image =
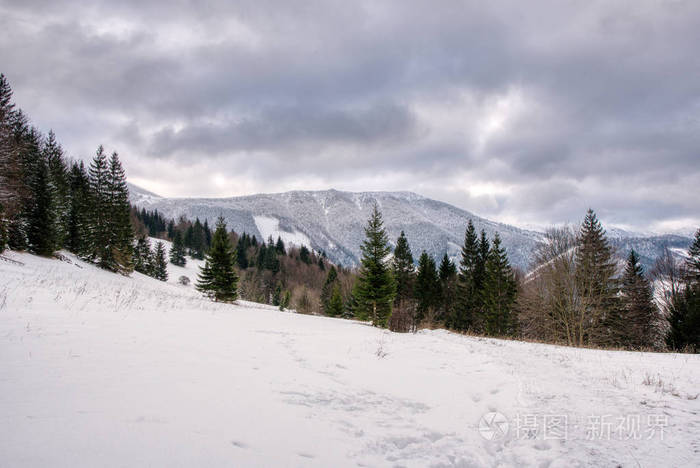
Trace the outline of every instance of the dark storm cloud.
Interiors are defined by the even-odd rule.
[[[85,156],[98,141],[119,149],[133,178],[174,195],[228,195],[236,191],[271,191],[291,188],[406,189],[447,200],[485,215],[511,221],[544,223],[576,220],[592,204],[610,221],[641,228],[699,222],[700,214],[689,200],[700,196],[700,60],[695,50],[700,40],[700,4],[694,1],[448,2],[222,1],[19,2],[0,0],[0,64],[16,90],[16,99],[42,128],[55,127],[69,151]],[[236,187],[211,185],[209,175],[236,179]],[[189,192],[183,192],[182,170],[189,170]],[[265,185],[272,175],[279,185]]]

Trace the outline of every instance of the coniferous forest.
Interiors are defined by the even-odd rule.
[[[240,298],[305,313],[363,320],[401,333],[428,327],[444,327],[458,332],[584,346],[700,352],[700,229],[688,249],[686,262],[680,264],[669,255],[662,256],[651,271],[645,271],[636,252],[614,252],[594,211],[589,210],[580,226],[549,229],[527,273],[513,269],[498,234],[489,239],[485,232],[477,232],[471,220],[465,228],[464,241],[459,258],[433,258],[425,252],[411,252],[410,241],[403,232],[393,243],[383,225],[382,214],[376,204],[366,224],[361,263],[356,269],[334,264],[324,254],[304,246],[288,246],[279,238],[257,239],[253,234],[230,232],[222,218],[211,228],[207,220],[167,219],[159,213],[130,207],[126,175],[117,152],[110,152],[99,146],[88,164],[66,156],[53,130],[44,135],[12,101],[12,90],[6,78],[0,74],[0,252],[8,248],[48,257],[67,251],[106,270],[127,276],[134,271],[168,281],[168,262],[183,267],[189,258],[204,262],[194,287],[215,301],[230,302]],[[161,240],[173,242],[169,251]]]

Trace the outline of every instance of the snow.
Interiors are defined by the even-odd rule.
[[[281,230],[279,226],[279,220],[275,218],[266,216],[254,216],[254,219],[256,226],[263,237],[263,240],[267,240],[271,235],[275,242],[279,236],[286,245],[294,245],[299,247],[303,245],[310,247],[312,243],[306,235],[296,230],[291,232]]]
[[[700,443],[700,357],[695,355],[612,352],[462,336],[440,330],[398,335],[357,322],[280,312],[268,306],[217,304],[204,299],[192,288],[174,284],[181,270],[171,266],[168,284],[139,274],[126,277],[102,271],[67,254],[66,262],[10,252],[0,265],[0,466],[334,466],[697,466]],[[567,437],[546,440],[544,432],[525,433],[533,420],[540,425],[556,416],[567,417]],[[617,418],[641,418],[640,440],[617,432]],[[488,426],[497,412],[509,426],[505,437],[491,437],[505,426]],[[589,431],[601,417],[603,434]],[[189,261],[185,271],[195,272],[196,263]]]

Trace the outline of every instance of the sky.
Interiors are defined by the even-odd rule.
[[[700,1],[684,1],[411,1],[167,0],[131,1],[0,0],[0,69],[13,87],[15,101],[42,131],[54,130],[69,156],[89,160],[99,144],[119,153],[131,182],[165,196],[227,196],[293,190],[407,190],[447,202],[495,220],[527,226],[579,221],[591,206],[607,224],[641,232],[688,232],[700,223]]]

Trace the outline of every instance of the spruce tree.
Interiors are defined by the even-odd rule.
[[[589,209],[580,229],[578,247],[576,253],[576,281],[580,299],[580,305],[584,319],[589,329],[588,339],[592,344],[605,345],[617,344],[618,331],[621,326],[621,317],[617,299],[616,266],[611,249],[602,226],[593,210]]]
[[[8,222],[5,216],[5,212],[4,207],[2,203],[0,203],[0,254],[7,248],[8,234],[7,228],[8,226]]]
[[[37,171],[31,188],[33,193],[33,203],[30,209],[28,220],[28,227],[27,234],[30,250],[38,255],[51,256],[57,247],[56,222],[56,211],[53,196],[54,191],[51,183],[50,176],[47,165],[42,157],[36,170]]]
[[[278,237],[275,246],[277,253],[281,255],[286,255],[286,250],[285,245],[281,238],[282,237]]]
[[[133,251],[133,263],[135,271],[152,277],[154,269],[154,261],[149,239],[142,235],[137,241],[136,246]]]
[[[250,240],[248,235],[244,232],[239,239],[236,247],[237,257],[237,264],[240,270],[244,270],[248,268],[249,264],[247,256],[247,251],[249,246],[251,245]]]
[[[173,234],[173,244],[169,254],[170,258],[170,262],[175,265],[184,267],[186,265],[185,250],[182,234],[180,230],[175,230]]]
[[[688,279],[693,282],[700,282],[700,230],[699,228],[695,234],[693,242],[690,247],[688,251],[688,257],[686,260],[686,267],[689,278]]]
[[[212,244],[206,256],[205,264],[200,273],[197,285],[197,289],[217,301],[226,302],[231,302],[237,300],[237,293],[238,277],[234,268],[236,257],[235,252],[231,244],[223,217],[219,217],[212,238]]]
[[[391,251],[379,208],[376,203],[365,230],[366,239],[361,246],[362,255],[361,265],[357,282],[356,298],[360,315],[370,318],[374,326],[385,327],[391,314],[393,301],[396,293],[395,284],[391,270],[386,258]]]
[[[467,330],[473,328],[475,324],[475,314],[477,306],[480,300],[475,276],[479,255],[479,243],[474,226],[470,218],[467,226],[464,244],[461,250],[461,258],[459,272],[457,280],[455,304],[452,312],[452,316],[449,321],[448,326],[457,330]]]
[[[311,264],[310,252],[308,248],[304,245],[301,245],[299,253],[299,257],[301,261],[307,264]]]
[[[71,167],[70,176],[70,206],[69,208],[66,245],[69,250],[79,256],[85,256],[89,254],[90,240],[90,214],[91,200],[89,182],[88,176],[82,161],[80,163],[74,162]]]
[[[153,277],[161,281],[167,281],[168,277],[167,264],[165,248],[163,242],[158,241],[156,244],[155,252],[153,260]]]
[[[326,315],[333,317],[340,317],[343,313],[344,305],[340,285],[336,282],[333,287],[326,312]]]
[[[440,294],[440,299],[441,311],[438,317],[439,320],[446,320],[451,317],[452,309],[454,306],[457,270],[455,264],[451,261],[445,252],[439,268]]]
[[[54,230],[56,238],[56,243],[59,248],[67,245],[67,230],[69,223],[70,199],[70,182],[67,167],[63,155],[63,151],[55,136],[54,132],[50,131],[42,149],[43,158],[46,162],[51,183],[53,204],[55,214],[54,218],[55,226]]]
[[[643,268],[639,262],[639,257],[635,251],[631,250],[628,257],[626,266],[622,280],[621,296],[622,318],[619,334],[619,342],[624,346],[635,348],[650,347],[656,345],[657,332],[658,310],[654,302],[653,291],[651,285],[645,276]]]
[[[414,261],[410,247],[404,232],[402,230],[397,240],[392,262],[394,278],[396,283],[396,301],[397,305],[401,302],[406,301],[413,297],[413,287],[415,270]]]
[[[134,269],[131,262],[133,245],[133,232],[130,217],[129,197],[125,174],[117,153],[113,152],[108,163],[107,185],[109,217],[107,221],[109,228],[108,238],[112,251],[111,257],[114,271],[129,273]]]
[[[418,326],[426,317],[432,317],[438,306],[439,302],[439,280],[434,259],[427,254],[424,250],[419,259],[418,271],[415,284],[415,296],[417,300],[417,311],[415,319],[414,317],[415,324],[414,328]]]
[[[333,266],[331,266],[326,277],[326,279],[321,291],[320,300],[321,298],[321,305],[322,309],[326,315],[329,315],[329,305],[333,289],[336,284],[338,280],[337,269]]]
[[[107,157],[102,146],[100,144],[89,168],[90,205],[89,222],[89,259],[93,261],[100,267],[105,269],[116,270],[116,264],[113,258],[113,250],[110,242],[112,236],[110,231],[111,227],[110,218],[111,208],[109,188],[109,167]]]
[[[517,291],[517,287],[514,276],[505,251],[501,246],[500,236],[496,232],[487,259],[485,267],[485,274],[482,292],[483,309],[480,321],[483,325],[483,329],[486,334],[500,336],[512,334],[515,329],[515,319],[513,309]]]

